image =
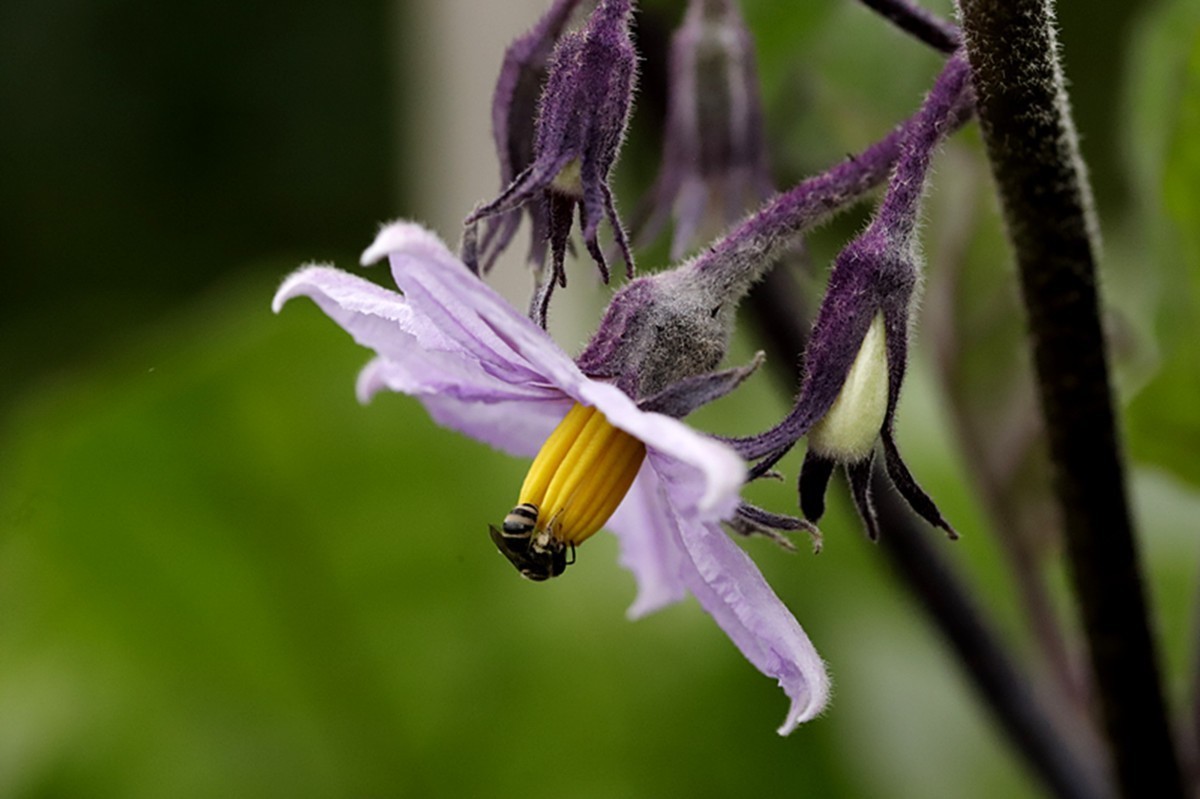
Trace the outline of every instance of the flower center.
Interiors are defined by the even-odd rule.
[[[537,508],[536,532],[546,533],[563,544],[578,545],[598,531],[608,520],[628,492],[645,456],[645,446],[640,440],[611,425],[597,409],[576,403],[547,440],[532,464],[520,491],[518,504],[529,504]]]

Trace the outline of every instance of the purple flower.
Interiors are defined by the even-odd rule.
[[[768,167],[753,42],[734,0],[691,0],[682,25],[672,38],[669,91],[662,169],[633,226],[641,243],[655,238],[671,216],[675,222],[670,258],[679,259],[696,240],[707,240],[773,193]]]
[[[607,216],[630,276],[633,272],[633,260],[608,181],[623,140],[634,93],[636,54],[629,32],[631,0],[601,0],[582,29],[563,35],[554,50],[539,107],[532,161],[494,200],[480,207],[465,219],[467,260],[475,260],[473,227],[481,220],[510,213],[528,203],[542,203],[553,271],[549,279],[543,281],[531,314],[544,328],[549,300],[555,283],[566,285],[565,254],[575,211],[578,206],[584,242],[607,283],[609,270],[597,238],[600,221]]]
[[[357,393],[363,402],[384,389],[415,395],[438,422],[518,456],[546,457],[547,437],[562,436],[572,414],[592,409],[603,434],[627,437],[645,449],[632,484],[607,524],[621,540],[621,563],[633,572],[639,589],[629,616],[637,617],[693,594],[758,670],[777,679],[792,703],[780,733],[787,733],[822,710],[830,692],[825,668],[805,634],[745,553],[721,530],[722,519],[769,527],[782,519],[739,502],[746,467],[733,450],[672,418],[732,389],[750,372],[749,368],[663,380],[652,373],[663,350],[629,348],[641,319],[666,328],[673,314],[668,292],[650,280],[634,282],[616,297],[586,359],[574,363],[540,328],[514,310],[453,256],[436,236],[415,224],[401,222],[385,227],[363,257],[364,264],[388,257],[399,294],[330,267],[306,266],[286,279],[273,300],[276,312],[292,296],[309,296],[356,340],[377,353],[360,374]],[[539,479],[535,467],[526,483]]]
[[[533,162],[538,105],[554,45],[582,0],[557,0],[531,29],[517,39],[507,48],[494,91],[492,109],[492,132],[500,166],[501,190],[506,187]],[[522,206],[487,218],[488,225],[476,251],[464,252],[464,258],[474,271],[486,273],[511,242],[520,223]],[[544,203],[530,201],[522,207],[529,214],[532,231],[528,261],[539,271],[545,259],[547,224]]]

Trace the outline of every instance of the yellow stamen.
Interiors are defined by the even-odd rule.
[[[534,503],[539,509],[537,530],[548,529],[562,543],[580,544],[600,529],[620,504],[637,474],[645,455],[645,446],[641,441],[610,424],[596,408],[575,404],[545,443],[533,463],[521,489],[518,503]]]

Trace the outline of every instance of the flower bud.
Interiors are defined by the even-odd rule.
[[[707,241],[773,192],[767,168],[761,106],[752,39],[733,0],[691,0],[682,24],[672,39],[668,103],[662,169],[639,214],[638,239],[644,242],[657,236],[670,216],[675,221],[670,256],[676,260],[699,241]]]
[[[530,203],[542,203],[552,260],[552,273],[547,281],[538,276],[541,287],[532,315],[544,328],[549,300],[554,284],[565,285],[565,254],[575,212],[578,206],[585,244],[606,283],[610,277],[607,264],[597,239],[600,220],[607,217],[631,277],[633,262],[625,232],[618,217],[608,178],[623,140],[634,93],[636,57],[630,34],[631,0],[601,0],[582,29],[563,35],[554,49],[539,106],[532,162],[491,202],[476,209],[464,222],[470,227],[481,220],[510,213]]]
[[[550,58],[556,43],[582,0],[555,0],[552,6],[532,28],[512,43],[506,51],[493,95],[492,112],[492,133],[500,166],[501,188],[506,187],[533,162],[538,103],[547,75]],[[478,246],[478,252],[464,252],[464,259],[472,270],[487,272],[514,237],[521,218],[522,208],[515,208],[489,218],[486,231]],[[530,216],[532,239],[528,261],[540,270],[545,258],[546,223],[544,207],[542,203],[527,203],[524,208]]]

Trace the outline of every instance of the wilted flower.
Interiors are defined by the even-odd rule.
[[[399,294],[333,268],[306,266],[287,278],[274,299],[276,311],[291,297],[308,295],[333,319],[377,355],[361,372],[357,392],[364,401],[383,388],[417,396],[438,422],[519,456],[537,455],[514,513],[528,501],[531,527],[523,550],[497,530],[493,537],[517,567],[540,579],[562,571],[562,548],[579,544],[606,522],[622,542],[622,563],[634,573],[640,591],[629,615],[640,616],[692,593],[760,672],[776,678],[792,703],[781,734],[820,712],[828,698],[828,677],[808,638],[744,552],[721,530],[721,520],[736,520],[744,528],[798,525],[742,503],[737,496],[746,475],[744,464],[733,450],[674,419],[735,388],[754,367],[711,372],[723,354],[733,313],[711,294],[721,287],[679,271],[633,282],[615,297],[594,340],[575,363],[541,329],[510,307],[446,249],[436,236],[413,223],[397,223],[384,228],[362,258],[366,264],[388,256]]]
[[[540,103],[532,162],[491,202],[476,209],[465,221],[470,239],[473,227],[481,220],[511,212],[530,202],[543,202],[553,270],[548,280],[541,276],[540,295],[534,299],[533,317],[544,328],[549,300],[554,284],[565,285],[565,255],[575,210],[578,206],[585,245],[597,264],[606,283],[609,278],[608,267],[597,239],[600,220],[607,217],[631,277],[634,263],[608,181],[622,143],[633,98],[637,59],[629,32],[631,0],[601,0],[582,29],[563,35],[555,48]]]
[[[696,239],[708,239],[773,193],[768,167],[753,42],[734,0],[691,0],[682,25],[672,38],[667,112],[661,171],[634,225],[639,241],[650,241],[662,230],[669,216],[675,219],[670,258],[678,260]]]
[[[500,168],[500,183],[502,191],[533,162],[538,106],[554,46],[582,0],[556,0],[531,29],[517,39],[507,48],[493,94],[492,113],[492,131]],[[486,273],[510,243],[518,228],[523,210],[529,213],[532,234],[528,260],[539,272],[544,263],[547,231],[545,204],[539,202],[528,203],[488,218],[486,230],[475,251],[464,252],[464,258],[473,271]]]

